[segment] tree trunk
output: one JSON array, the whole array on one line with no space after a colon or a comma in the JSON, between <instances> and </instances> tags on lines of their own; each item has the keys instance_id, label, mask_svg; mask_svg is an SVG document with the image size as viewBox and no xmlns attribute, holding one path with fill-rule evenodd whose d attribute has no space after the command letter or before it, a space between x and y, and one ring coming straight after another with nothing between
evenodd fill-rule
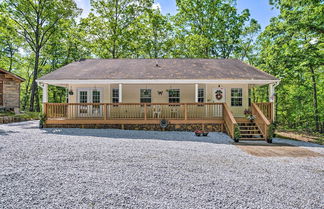
<instances>
[{"instance_id":1,"label":"tree trunk","mask_svg":"<svg viewBox=\"0 0 324 209\"><path fill-rule=\"evenodd\" d=\"M10 73L12 71L13 61L13 56L14 54L12 49L10 49L10 58L9 71Z\"/></svg>"},{"instance_id":2,"label":"tree trunk","mask_svg":"<svg viewBox=\"0 0 324 209\"><path fill-rule=\"evenodd\" d=\"M36 89L35 100L35 108L36 112L40 112L41 111L40 104L39 89L39 88Z\"/></svg>"},{"instance_id":3,"label":"tree trunk","mask_svg":"<svg viewBox=\"0 0 324 209\"><path fill-rule=\"evenodd\" d=\"M38 87L36 81L38 75L39 59L40 50L38 48L35 53L35 61L33 75L32 83L31 88L30 104L29 111L31 111L31 112L35 111L35 94L37 93L37 89Z\"/></svg>"},{"instance_id":4,"label":"tree trunk","mask_svg":"<svg viewBox=\"0 0 324 209\"><path fill-rule=\"evenodd\" d=\"M310 65L310 68L312 80L313 96L314 115L316 132L317 130L319 133L320 129L320 123L318 107L317 91L317 87L315 73L314 69L312 65Z\"/></svg>"}]
</instances>

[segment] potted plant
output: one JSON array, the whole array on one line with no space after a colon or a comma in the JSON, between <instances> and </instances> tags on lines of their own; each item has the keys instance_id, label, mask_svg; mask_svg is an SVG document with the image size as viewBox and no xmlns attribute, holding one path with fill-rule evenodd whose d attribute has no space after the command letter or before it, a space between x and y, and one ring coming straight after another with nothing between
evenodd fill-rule
<instances>
[{"instance_id":1,"label":"potted plant","mask_svg":"<svg viewBox=\"0 0 324 209\"><path fill-rule=\"evenodd\" d=\"M47 119L47 118L46 114L40 114L39 117L40 121L39 119L39 128L43 129L41 128L43 128L45 123Z\"/></svg>"},{"instance_id":2,"label":"potted plant","mask_svg":"<svg viewBox=\"0 0 324 209\"><path fill-rule=\"evenodd\" d=\"M199 137L200 136L203 134L203 131L199 130L197 130L193 133L195 133L195 135Z\"/></svg>"},{"instance_id":3,"label":"potted plant","mask_svg":"<svg viewBox=\"0 0 324 209\"><path fill-rule=\"evenodd\" d=\"M251 110L247 109L245 109L244 112L244 114L249 121L252 122L255 120L256 116L252 114Z\"/></svg>"},{"instance_id":4,"label":"potted plant","mask_svg":"<svg viewBox=\"0 0 324 209\"><path fill-rule=\"evenodd\" d=\"M209 132L205 131L203 132L203 136L208 136Z\"/></svg>"},{"instance_id":5,"label":"potted plant","mask_svg":"<svg viewBox=\"0 0 324 209\"><path fill-rule=\"evenodd\" d=\"M209 132L201 130L196 130L195 133L196 136L208 136Z\"/></svg>"}]
</instances>

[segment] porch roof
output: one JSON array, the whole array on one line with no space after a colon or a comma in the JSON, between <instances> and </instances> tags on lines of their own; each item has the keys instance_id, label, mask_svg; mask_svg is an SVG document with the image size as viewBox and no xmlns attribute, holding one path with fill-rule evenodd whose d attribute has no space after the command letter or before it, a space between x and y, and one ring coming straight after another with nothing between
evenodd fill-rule
<instances>
[{"instance_id":1,"label":"porch roof","mask_svg":"<svg viewBox=\"0 0 324 209\"><path fill-rule=\"evenodd\" d=\"M238 81L242 80L247 81L271 81L275 82L279 79L269 74L247 64L239 60L233 59L85 59L71 63L56 70L38 79L38 82L52 81L56 81L60 82L69 80L74 81L109 80L113 81L120 80L199 80L225 80L233 80Z\"/></svg>"}]
</instances>

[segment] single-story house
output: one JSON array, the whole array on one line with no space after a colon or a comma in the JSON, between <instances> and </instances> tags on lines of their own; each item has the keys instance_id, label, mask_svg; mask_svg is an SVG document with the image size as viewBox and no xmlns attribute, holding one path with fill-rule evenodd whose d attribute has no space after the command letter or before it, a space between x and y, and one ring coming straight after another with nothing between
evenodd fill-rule
<instances>
[{"instance_id":1,"label":"single-story house","mask_svg":"<svg viewBox=\"0 0 324 209\"><path fill-rule=\"evenodd\" d=\"M106 127L130 129L161 130L189 130L202 129L212 131L226 131L231 137L235 138L236 129L241 129L241 139L247 138L267 139L270 125L274 118L274 94L275 86L279 83L279 79L239 60L233 59L83 59L62 67L38 79L38 83L43 89L43 95L44 111L47 117L46 127ZM48 103L47 95L48 85L66 87L68 94L67 103L59 104ZM251 104L249 92L250 88L269 85L269 102L265 103ZM254 123L249 123L244 114L244 109L250 109L255 117Z\"/></svg>"},{"instance_id":2,"label":"single-story house","mask_svg":"<svg viewBox=\"0 0 324 209\"><path fill-rule=\"evenodd\" d=\"M9 110L15 110L15 112L19 112L20 104L20 83L24 81L26 79L24 79L19 76L0 68L0 109Z\"/></svg>"}]
</instances>

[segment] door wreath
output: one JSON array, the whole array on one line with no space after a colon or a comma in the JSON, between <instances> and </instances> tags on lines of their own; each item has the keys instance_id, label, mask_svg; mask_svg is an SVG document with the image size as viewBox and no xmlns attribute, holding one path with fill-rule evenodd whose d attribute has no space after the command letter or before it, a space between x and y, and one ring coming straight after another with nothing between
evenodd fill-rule
<instances>
[{"instance_id":1,"label":"door wreath","mask_svg":"<svg viewBox=\"0 0 324 209\"><path fill-rule=\"evenodd\" d=\"M221 100L223 97L223 92L221 90L217 90L215 93L215 96L217 100Z\"/></svg>"}]
</instances>

